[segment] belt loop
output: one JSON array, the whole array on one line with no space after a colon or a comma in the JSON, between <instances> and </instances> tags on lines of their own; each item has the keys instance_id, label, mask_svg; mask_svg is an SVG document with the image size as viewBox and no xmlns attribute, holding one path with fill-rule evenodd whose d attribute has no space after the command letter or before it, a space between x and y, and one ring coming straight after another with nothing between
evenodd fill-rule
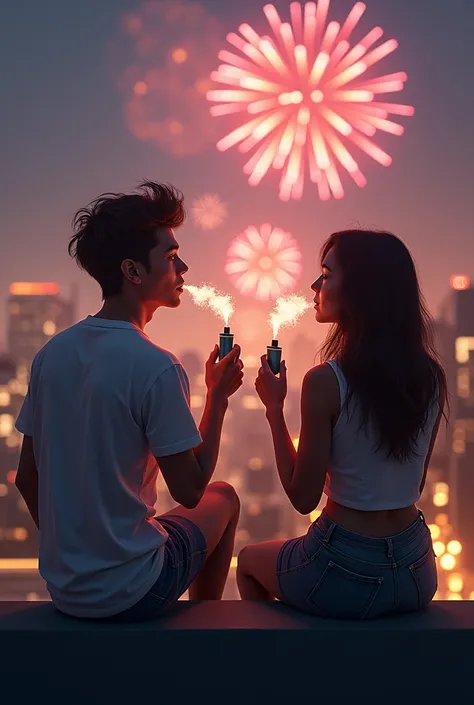
<instances>
[{"instance_id":1,"label":"belt loop","mask_svg":"<svg viewBox=\"0 0 474 705\"><path fill-rule=\"evenodd\" d=\"M334 529L336 526L337 525L333 522L331 522L329 527L323 539L324 543L328 545L332 534Z\"/></svg>"},{"instance_id":2,"label":"belt loop","mask_svg":"<svg viewBox=\"0 0 474 705\"><path fill-rule=\"evenodd\" d=\"M393 542L391 538L387 538L386 540L387 544L387 554L388 558L392 559L393 557Z\"/></svg>"}]
</instances>

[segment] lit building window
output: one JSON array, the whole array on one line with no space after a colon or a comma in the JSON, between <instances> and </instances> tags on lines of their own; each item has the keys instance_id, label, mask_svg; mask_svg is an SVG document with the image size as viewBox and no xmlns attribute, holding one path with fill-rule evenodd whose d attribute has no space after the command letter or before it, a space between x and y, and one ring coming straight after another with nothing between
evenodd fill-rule
<instances>
[{"instance_id":1,"label":"lit building window","mask_svg":"<svg viewBox=\"0 0 474 705\"><path fill-rule=\"evenodd\" d=\"M192 409L195 409L202 408L204 404L204 397L200 395L191 395L190 400L190 405Z\"/></svg>"},{"instance_id":2,"label":"lit building window","mask_svg":"<svg viewBox=\"0 0 474 705\"><path fill-rule=\"evenodd\" d=\"M19 541L25 541L28 537L28 531L23 527L18 527L13 530L13 536L14 540Z\"/></svg>"},{"instance_id":3,"label":"lit building window","mask_svg":"<svg viewBox=\"0 0 474 705\"><path fill-rule=\"evenodd\" d=\"M6 484L2 483L0 483L0 497L5 497L8 493L8 488Z\"/></svg>"},{"instance_id":4,"label":"lit building window","mask_svg":"<svg viewBox=\"0 0 474 705\"><path fill-rule=\"evenodd\" d=\"M248 355L244 357L242 359L244 366L247 370L254 370L258 368L260 362L259 360L256 356Z\"/></svg>"},{"instance_id":5,"label":"lit building window","mask_svg":"<svg viewBox=\"0 0 474 705\"><path fill-rule=\"evenodd\" d=\"M250 535L248 531L244 529L238 529L236 533L236 540L242 543L248 543L250 539Z\"/></svg>"},{"instance_id":6,"label":"lit building window","mask_svg":"<svg viewBox=\"0 0 474 705\"><path fill-rule=\"evenodd\" d=\"M469 368L465 367L459 367L457 374L457 393L459 397L465 399L469 398L470 394L470 373Z\"/></svg>"},{"instance_id":7,"label":"lit building window","mask_svg":"<svg viewBox=\"0 0 474 705\"><path fill-rule=\"evenodd\" d=\"M29 369L28 371L28 366L23 364L18 366L17 373L17 378L18 382L22 383L26 383L28 379Z\"/></svg>"},{"instance_id":8,"label":"lit building window","mask_svg":"<svg viewBox=\"0 0 474 705\"><path fill-rule=\"evenodd\" d=\"M242 404L243 408L250 410L254 410L260 408L260 403L259 399L255 396L249 395L245 395L242 399Z\"/></svg>"},{"instance_id":9,"label":"lit building window","mask_svg":"<svg viewBox=\"0 0 474 705\"><path fill-rule=\"evenodd\" d=\"M447 525L448 521L448 517L446 513L440 513L435 516L435 523L440 526L444 526Z\"/></svg>"},{"instance_id":10,"label":"lit building window","mask_svg":"<svg viewBox=\"0 0 474 705\"><path fill-rule=\"evenodd\" d=\"M437 482L434 486L433 502L435 506L440 507L447 506L449 499L449 487L447 483L441 482Z\"/></svg>"},{"instance_id":11,"label":"lit building window","mask_svg":"<svg viewBox=\"0 0 474 705\"><path fill-rule=\"evenodd\" d=\"M461 440L454 440L453 443L453 452L457 455L461 455L465 454L466 449L466 445L465 441Z\"/></svg>"},{"instance_id":12,"label":"lit building window","mask_svg":"<svg viewBox=\"0 0 474 705\"><path fill-rule=\"evenodd\" d=\"M248 506L247 513L251 516L256 516L260 515L261 511L261 507L260 504L256 503L252 503Z\"/></svg>"},{"instance_id":13,"label":"lit building window","mask_svg":"<svg viewBox=\"0 0 474 705\"><path fill-rule=\"evenodd\" d=\"M5 441L7 447L10 448L16 448L21 446L21 436L15 432L8 436Z\"/></svg>"},{"instance_id":14,"label":"lit building window","mask_svg":"<svg viewBox=\"0 0 474 705\"><path fill-rule=\"evenodd\" d=\"M242 485L242 479L241 475L237 474L235 475L231 475L229 478L229 483L234 486L238 491Z\"/></svg>"},{"instance_id":15,"label":"lit building window","mask_svg":"<svg viewBox=\"0 0 474 705\"><path fill-rule=\"evenodd\" d=\"M14 427L14 420L12 414L0 414L0 437L8 437L11 433Z\"/></svg>"},{"instance_id":16,"label":"lit building window","mask_svg":"<svg viewBox=\"0 0 474 705\"><path fill-rule=\"evenodd\" d=\"M54 321L48 320L43 325L43 333L47 336L54 336L57 330L57 327Z\"/></svg>"},{"instance_id":17,"label":"lit building window","mask_svg":"<svg viewBox=\"0 0 474 705\"><path fill-rule=\"evenodd\" d=\"M260 470L263 466L263 461L261 458L257 457L253 457L249 459L248 465L249 469L254 470Z\"/></svg>"},{"instance_id":18,"label":"lit building window","mask_svg":"<svg viewBox=\"0 0 474 705\"><path fill-rule=\"evenodd\" d=\"M459 573L452 573L448 578L447 582L449 590L455 593L460 593L463 589L464 585L464 581L462 577Z\"/></svg>"},{"instance_id":19,"label":"lit building window","mask_svg":"<svg viewBox=\"0 0 474 705\"><path fill-rule=\"evenodd\" d=\"M9 406L11 402L11 396L9 392L4 389L0 390L0 406Z\"/></svg>"},{"instance_id":20,"label":"lit building window","mask_svg":"<svg viewBox=\"0 0 474 705\"><path fill-rule=\"evenodd\" d=\"M470 356L470 352L474 351L474 337L458 337L455 342L455 349L456 361L461 364L469 362Z\"/></svg>"}]
</instances>

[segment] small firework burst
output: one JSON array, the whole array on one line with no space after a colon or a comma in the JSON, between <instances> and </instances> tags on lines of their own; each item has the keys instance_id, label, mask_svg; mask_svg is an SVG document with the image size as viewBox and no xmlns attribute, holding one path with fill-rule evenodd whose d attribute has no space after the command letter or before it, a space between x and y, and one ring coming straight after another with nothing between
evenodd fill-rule
<instances>
[{"instance_id":1,"label":"small firework burst","mask_svg":"<svg viewBox=\"0 0 474 705\"><path fill-rule=\"evenodd\" d=\"M228 211L227 206L220 198L217 194L206 194L201 197L193 201L192 208L193 220L202 230L213 230L219 227L226 220Z\"/></svg>"},{"instance_id":2,"label":"small firework burst","mask_svg":"<svg viewBox=\"0 0 474 705\"><path fill-rule=\"evenodd\" d=\"M297 243L289 233L279 228L274 228L268 224L264 224L258 229L254 226L250 226L232 242L227 254L228 259L224 270L230 277L237 289L244 295L251 295L260 300L274 299L284 293L293 289L301 270L301 254Z\"/></svg>"}]
</instances>

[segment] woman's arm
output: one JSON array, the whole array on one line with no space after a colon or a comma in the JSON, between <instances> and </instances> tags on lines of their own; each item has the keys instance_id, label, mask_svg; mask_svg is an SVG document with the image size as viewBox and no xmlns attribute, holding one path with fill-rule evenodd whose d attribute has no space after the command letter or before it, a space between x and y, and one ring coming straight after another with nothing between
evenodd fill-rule
<instances>
[{"instance_id":1,"label":"woman's arm","mask_svg":"<svg viewBox=\"0 0 474 705\"><path fill-rule=\"evenodd\" d=\"M285 491L295 509L302 514L307 514L317 507L321 497L330 460L332 429L333 421L339 413L339 391L336 377L330 367L324 365L314 368L307 373L303 382L301 402L301 427L298 450L294 449L284 418L282 394L278 387L279 380L267 369L262 360L262 369L259 374L259 381L256 385L258 393L266 407L266 415L270 425L279 476ZM286 371L284 371L284 381L286 386Z\"/></svg>"}]
</instances>

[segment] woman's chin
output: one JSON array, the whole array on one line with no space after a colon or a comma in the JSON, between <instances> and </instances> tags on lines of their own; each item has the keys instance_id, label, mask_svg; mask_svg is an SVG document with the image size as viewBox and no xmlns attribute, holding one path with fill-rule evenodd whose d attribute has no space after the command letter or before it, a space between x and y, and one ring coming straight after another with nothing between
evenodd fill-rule
<instances>
[{"instance_id":1,"label":"woman's chin","mask_svg":"<svg viewBox=\"0 0 474 705\"><path fill-rule=\"evenodd\" d=\"M315 318L317 322L323 324L331 323L334 321L332 321L325 316L323 312L316 308L315 314Z\"/></svg>"}]
</instances>

